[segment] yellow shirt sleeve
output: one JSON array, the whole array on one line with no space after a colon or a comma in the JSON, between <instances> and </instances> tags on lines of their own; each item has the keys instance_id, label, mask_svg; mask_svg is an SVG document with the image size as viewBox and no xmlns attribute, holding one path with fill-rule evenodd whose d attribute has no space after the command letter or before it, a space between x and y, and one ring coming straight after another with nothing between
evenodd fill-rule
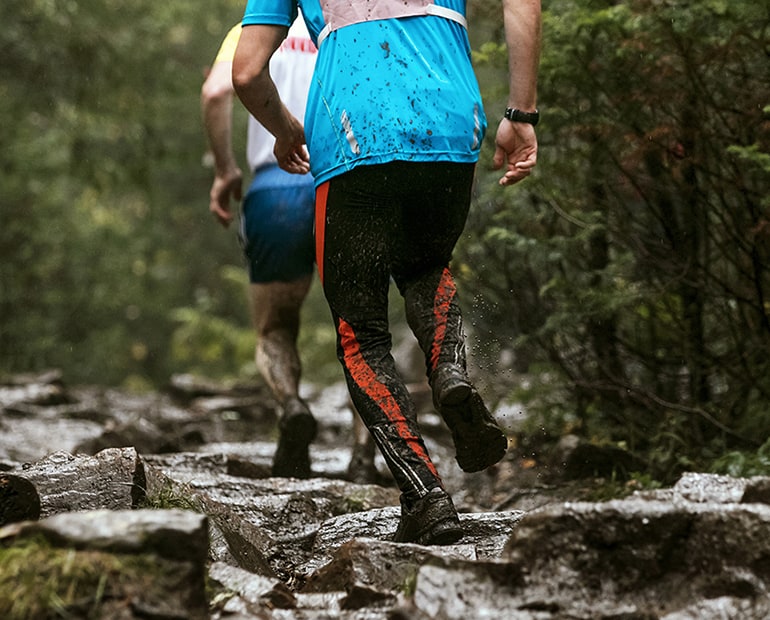
<instances>
[{"instance_id":1,"label":"yellow shirt sleeve","mask_svg":"<svg viewBox=\"0 0 770 620\"><path fill-rule=\"evenodd\" d=\"M214 62L232 62L241 32L242 27L240 23L232 28L227 34L220 47Z\"/></svg>"}]
</instances>

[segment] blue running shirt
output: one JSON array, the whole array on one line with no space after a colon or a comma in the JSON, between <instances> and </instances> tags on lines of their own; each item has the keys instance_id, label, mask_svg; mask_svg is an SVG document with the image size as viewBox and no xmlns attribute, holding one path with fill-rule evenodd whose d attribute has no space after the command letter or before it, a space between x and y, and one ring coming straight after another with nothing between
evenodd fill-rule
<instances>
[{"instance_id":1,"label":"blue running shirt","mask_svg":"<svg viewBox=\"0 0 770 620\"><path fill-rule=\"evenodd\" d=\"M359 165L370 165L397 161L442 161L472 163L478 162L480 146L487 126L478 85L471 63L470 46L466 29L457 22L438 15L425 15L354 23L333 31L320 44L304 120L312 171L316 186ZM329 0L248 0L243 21L244 26L258 24L289 26L301 9L313 42L326 25L321 4ZM436 0L436 4L465 14L465 0Z\"/></svg>"}]
</instances>

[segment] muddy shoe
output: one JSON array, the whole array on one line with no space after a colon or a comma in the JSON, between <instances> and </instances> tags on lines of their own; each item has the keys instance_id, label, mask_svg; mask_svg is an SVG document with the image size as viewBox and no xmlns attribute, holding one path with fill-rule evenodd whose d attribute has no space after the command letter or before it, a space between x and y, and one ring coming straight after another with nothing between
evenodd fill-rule
<instances>
[{"instance_id":1,"label":"muddy shoe","mask_svg":"<svg viewBox=\"0 0 770 620\"><path fill-rule=\"evenodd\" d=\"M443 406L448 405L456 405L466 400L470 395L472 387L463 368L455 364L442 364L431 373L430 382L432 389L434 407L440 411Z\"/></svg>"},{"instance_id":2,"label":"muddy shoe","mask_svg":"<svg viewBox=\"0 0 770 620\"><path fill-rule=\"evenodd\" d=\"M396 542L413 543L423 545L448 545L456 542L465 535L460 525L458 514L451 498L443 489L438 487L431 490L426 496L415 501L412 506L407 506L402 495L401 502L401 514L399 524L393 539Z\"/></svg>"},{"instance_id":3,"label":"muddy shoe","mask_svg":"<svg viewBox=\"0 0 770 620\"><path fill-rule=\"evenodd\" d=\"M451 431L456 451L456 460L463 471L470 473L484 470L500 461L505 455L508 445L507 438L490 413L476 390L472 389L468 397L458 404L440 406L440 413Z\"/></svg>"},{"instance_id":4,"label":"muddy shoe","mask_svg":"<svg viewBox=\"0 0 770 620\"><path fill-rule=\"evenodd\" d=\"M309 445L316 435L317 429L317 423L306 404L300 399L295 399L287 402L284 408L283 414L279 422L279 439L272 466L272 475L279 477L309 478L311 474L311 469L309 453Z\"/></svg>"}]
</instances>

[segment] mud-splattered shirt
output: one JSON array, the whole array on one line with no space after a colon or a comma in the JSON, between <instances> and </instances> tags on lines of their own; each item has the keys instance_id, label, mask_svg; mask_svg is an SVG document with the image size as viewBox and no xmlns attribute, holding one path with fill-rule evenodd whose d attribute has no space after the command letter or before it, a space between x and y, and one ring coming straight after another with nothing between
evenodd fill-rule
<instances>
[{"instance_id":1,"label":"mud-splattered shirt","mask_svg":"<svg viewBox=\"0 0 770 620\"><path fill-rule=\"evenodd\" d=\"M486 125L478 84L470 61L470 46L466 29L455 21L434 14L354 23L333 31L320 45L304 120L312 171L317 185L358 165L370 165L395 161L435 161L476 162ZM248 0L242 25L265 24L289 26L297 15L299 4L314 43L326 25L321 0ZM435 0L436 4L465 14L465 0Z\"/></svg>"}]
</instances>

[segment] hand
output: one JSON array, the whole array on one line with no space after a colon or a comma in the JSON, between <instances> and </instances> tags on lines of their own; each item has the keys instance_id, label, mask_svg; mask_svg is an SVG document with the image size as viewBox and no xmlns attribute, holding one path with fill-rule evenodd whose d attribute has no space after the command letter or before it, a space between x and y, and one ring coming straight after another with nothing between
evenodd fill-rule
<instances>
[{"instance_id":1,"label":"hand","mask_svg":"<svg viewBox=\"0 0 770 620\"><path fill-rule=\"evenodd\" d=\"M506 165L504 176L500 178L499 184L505 186L514 184L529 176L537 162L537 141L534 127L528 123L512 122L503 117L498 127L496 137L496 148L493 160L493 167L496 171Z\"/></svg>"},{"instance_id":2,"label":"hand","mask_svg":"<svg viewBox=\"0 0 770 620\"><path fill-rule=\"evenodd\" d=\"M240 169L235 167L222 174L218 173L213 182L210 192L210 203L209 207L211 212L224 227L228 227L234 218L234 214L231 208L231 200L235 201L239 203L242 197L242 173Z\"/></svg>"},{"instance_id":3,"label":"hand","mask_svg":"<svg viewBox=\"0 0 770 620\"><path fill-rule=\"evenodd\" d=\"M285 148L279 151L279 142L276 140L276 147L274 153L280 167L287 172L297 174L305 174L310 171L309 156L304 144L293 145L286 150Z\"/></svg>"},{"instance_id":4,"label":"hand","mask_svg":"<svg viewBox=\"0 0 770 620\"><path fill-rule=\"evenodd\" d=\"M308 173L310 169L309 162L309 155L305 145L305 138L304 129L301 123L287 111L286 120L286 133L276 137L274 149L274 154L280 167L287 172L297 174L304 174Z\"/></svg>"}]
</instances>

